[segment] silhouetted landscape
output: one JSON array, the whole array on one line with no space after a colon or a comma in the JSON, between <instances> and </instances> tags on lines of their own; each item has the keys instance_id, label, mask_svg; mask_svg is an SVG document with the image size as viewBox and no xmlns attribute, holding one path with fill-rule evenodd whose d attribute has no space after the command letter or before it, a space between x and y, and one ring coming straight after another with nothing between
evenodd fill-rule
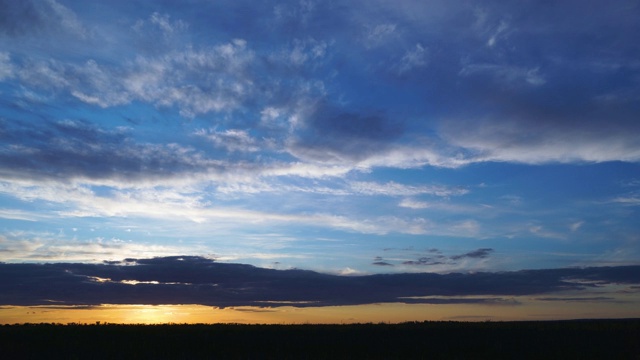
<instances>
[{"instance_id":1,"label":"silhouetted landscape","mask_svg":"<svg viewBox=\"0 0 640 360\"><path fill-rule=\"evenodd\" d=\"M135 358L194 359L206 358L213 359L478 359L640 359L640 319L590 320L523 322L414 322L398 324L302 325L267 325L207 324L185 325L174 324L154 325L82 324L35 324L5 325L0 327L0 346L4 359L38 359L42 358L91 359Z\"/></svg>"}]
</instances>

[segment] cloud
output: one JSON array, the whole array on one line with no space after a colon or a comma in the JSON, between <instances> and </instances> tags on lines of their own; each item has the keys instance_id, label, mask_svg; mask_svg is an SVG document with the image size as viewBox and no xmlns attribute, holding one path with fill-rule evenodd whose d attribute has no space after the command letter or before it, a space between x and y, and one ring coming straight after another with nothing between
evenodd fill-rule
<instances>
[{"instance_id":1,"label":"cloud","mask_svg":"<svg viewBox=\"0 0 640 360\"><path fill-rule=\"evenodd\" d=\"M11 78L14 76L15 70L13 65L11 62L10 56L8 53L4 52L0 52L0 81Z\"/></svg>"},{"instance_id":2,"label":"cloud","mask_svg":"<svg viewBox=\"0 0 640 360\"><path fill-rule=\"evenodd\" d=\"M74 185L68 186L60 185L56 186L20 185L0 182L0 192L25 201L41 200L60 205L50 214L60 218L77 218L110 217L163 220L167 223L180 223L186 220L198 223L214 223L218 226L256 226L294 224L301 224L309 226L338 229L350 232L384 235L390 233L423 234L434 232L439 233L444 230L432 226L430 222L422 218L406 219L394 216L350 216L321 212L290 213L285 211L278 212L273 209L267 211L251 210L229 205L213 205L203 199L204 193L173 189L138 189L134 192L129 189L113 190L106 196L95 192L89 187Z\"/></svg>"},{"instance_id":3,"label":"cloud","mask_svg":"<svg viewBox=\"0 0 640 360\"><path fill-rule=\"evenodd\" d=\"M212 142L215 146L224 148L229 152L256 152L263 149L261 142L252 137L246 130L234 129L229 129L222 131L217 131L212 129L208 131L204 130L197 131L196 135L203 136Z\"/></svg>"},{"instance_id":4,"label":"cloud","mask_svg":"<svg viewBox=\"0 0 640 360\"><path fill-rule=\"evenodd\" d=\"M291 154L302 160L325 163L356 163L384 150L396 139L402 135L403 129L401 124L378 114L364 114L341 111L326 103L319 103L313 107L290 143L288 150Z\"/></svg>"},{"instance_id":5,"label":"cloud","mask_svg":"<svg viewBox=\"0 0 640 360\"><path fill-rule=\"evenodd\" d=\"M99 237L85 240L66 240L58 234L42 233L11 232L0 235L0 261L15 262L15 261L38 262L72 261L89 262L95 262L99 259L106 259L115 260L142 254L146 256L165 256L180 253L187 253L192 254L206 252L201 246L164 245L133 242L116 238L107 239Z\"/></svg>"},{"instance_id":6,"label":"cloud","mask_svg":"<svg viewBox=\"0 0 640 360\"><path fill-rule=\"evenodd\" d=\"M381 266L394 266L393 264L383 261L376 261L372 263L372 265Z\"/></svg>"},{"instance_id":7,"label":"cloud","mask_svg":"<svg viewBox=\"0 0 640 360\"><path fill-rule=\"evenodd\" d=\"M377 256L372 264L372 265L379 266L394 266L394 265L384 260L382 257L378 256Z\"/></svg>"},{"instance_id":8,"label":"cloud","mask_svg":"<svg viewBox=\"0 0 640 360\"><path fill-rule=\"evenodd\" d=\"M196 174L211 171L221 165L219 161L209 160L193 149L174 144L137 144L128 138L126 129L105 130L90 122L75 120L53 121L43 121L36 125L31 122L18 120L12 122L0 121L0 131L5 132L4 151L0 157L0 175L5 179L42 181L51 180L63 182L77 180L106 184L112 181L133 182L175 177L179 173Z\"/></svg>"},{"instance_id":9,"label":"cloud","mask_svg":"<svg viewBox=\"0 0 640 360\"><path fill-rule=\"evenodd\" d=\"M430 250L428 255L421 257L416 260L411 260L403 261L401 265L418 266L438 266L441 268L446 265L448 267L455 266L459 264L462 259L462 261L473 260L480 260L487 259L494 250L490 248L481 248L479 249L462 254L447 256L443 255L439 250L435 249Z\"/></svg>"},{"instance_id":10,"label":"cloud","mask_svg":"<svg viewBox=\"0 0 640 360\"><path fill-rule=\"evenodd\" d=\"M405 185L391 181L383 184L372 182L351 182L350 187L355 193L369 195L403 196L411 196L428 194L441 197L458 196L466 194L469 190L463 187L439 186L430 186L426 185L418 186Z\"/></svg>"},{"instance_id":11,"label":"cloud","mask_svg":"<svg viewBox=\"0 0 640 360\"><path fill-rule=\"evenodd\" d=\"M446 258L442 256L437 256L435 259L431 257L422 257L416 260L410 260L402 262L403 265L417 265L422 266L441 265L446 263L437 259L445 259L446 261Z\"/></svg>"},{"instance_id":12,"label":"cloud","mask_svg":"<svg viewBox=\"0 0 640 360\"><path fill-rule=\"evenodd\" d=\"M411 274L352 276L327 275L303 270L278 270L257 268L249 265L220 263L206 258L189 256L173 256L163 258L141 259L129 258L124 263L94 264L62 263L34 264L0 264L0 305L45 305L54 302L67 305L132 304L198 304L221 307L236 306L293 306L297 307L366 304L386 302L427 303L466 303L504 301L491 296L509 296L549 294L570 289L576 291L591 287L583 283L582 279L597 280L604 283L639 284L638 266L602 268L531 270L514 272L454 274ZM481 296L475 300L461 296Z\"/></svg>"},{"instance_id":13,"label":"cloud","mask_svg":"<svg viewBox=\"0 0 640 360\"><path fill-rule=\"evenodd\" d=\"M458 161L460 165L489 161L533 164L556 163L572 163L618 161L636 162L640 160L640 144L636 135L640 132L636 125L622 126L627 120L619 118L613 121L620 123L609 128L601 127L596 120L582 124L582 127L570 128L571 120L554 124L547 122L534 125L530 118L522 121L502 120L445 122L441 133L453 145L459 146L467 155Z\"/></svg>"},{"instance_id":14,"label":"cloud","mask_svg":"<svg viewBox=\"0 0 640 360\"><path fill-rule=\"evenodd\" d=\"M430 207L430 205L428 202L413 200L415 199L404 198L406 199L402 199L398 206L408 208L415 209L425 209Z\"/></svg>"},{"instance_id":15,"label":"cloud","mask_svg":"<svg viewBox=\"0 0 640 360\"><path fill-rule=\"evenodd\" d=\"M46 216L35 214L30 213L26 211L14 209L0 209L0 218L5 219L10 219L27 221L34 222Z\"/></svg>"},{"instance_id":16,"label":"cloud","mask_svg":"<svg viewBox=\"0 0 640 360\"><path fill-rule=\"evenodd\" d=\"M297 29L296 38L284 37L274 48L262 48L265 37L258 29L265 22L250 23L246 31L233 28L241 37L228 36L225 41L200 42L193 36L148 52L126 53L119 59L106 58L98 49L90 48L80 62L61 56L51 58L6 52L0 58L0 78L16 80L27 91L64 100L69 96L77 101L107 109L143 102L164 110L176 110L186 120L202 115L259 112L267 109L278 110L270 130L271 145L304 161L369 169L373 167L419 168L424 166L455 167L486 161L530 163L602 161L638 161L640 154L634 103L595 101L613 94L633 96L633 83L615 80L634 69L624 50L630 47L629 39L621 39L608 57L588 50L593 46L580 43L580 53L595 53L577 64L571 55L553 53L555 61L539 54L529 54L527 46L502 49L501 42L532 43L544 49L557 50L553 45L573 40L571 32L554 32L549 29L571 27L567 24L549 24L537 7L527 6L480 7L463 4L431 4L428 11L418 3L395 6L380 1L360 15L357 6L344 6L336 16L326 17L335 12L331 5L307 1L272 7L277 24L271 24L276 30ZM417 137L406 139L406 123L392 103L377 100L375 110L356 92L339 90L346 69L362 68L361 76L379 75L363 64L387 63L375 50L360 57L357 46L371 47L390 38L394 40L394 52L404 46L391 69L403 74L419 68L422 72L434 71L416 97L428 100L428 112L417 115L430 121ZM146 43L156 43L153 31L159 32L161 38L208 29L167 14L170 7L153 12L115 35L110 40L140 36ZM74 12L54 1L42 2L2 3L5 8L26 24L58 23L70 31L85 32ZM432 30L438 24L459 29L445 45ZM364 25L365 35L343 38L333 36L354 23ZM386 79L376 84L387 89L385 94L415 92ZM623 15L616 28L635 28L628 15L604 7L601 13ZM571 23L590 35L600 28L603 20L593 19L593 24ZM534 20L515 20L524 12L551 28L534 28ZM245 131L237 123L217 131ZM18 28L8 19L5 32L15 34ZM567 5L549 10L556 14L568 11ZM432 52L425 44L436 43L440 49ZM481 45L469 42L480 35ZM461 51L472 44L477 51ZM271 6L252 9L260 13ZM402 107L422 107L404 102ZM393 23L384 15L395 14ZM427 17L436 23L418 20ZM558 104L559 95L567 100ZM561 39L549 39L551 33Z\"/></svg>"},{"instance_id":17,"label":"cloud","mask_svg":"<svg viewBox=\"0 0 640 360\"><path fill-rule=\"evenodd\" d=\"M149 27L153 27L161 32L164 37L171 37L174 33L183 31L187 30L189 26L185 21L179 20L172 21L170 15L166 14L161 14L157 12L153 12L150 16L148 20L139 20L133 25L133 29L137 32L143 32Z\"/></svg>"},{"instance_id":18,"label":"cloud","mask_svg":"<svg viewBox=\"0 0 640 360\"><path fill-rule=\"evenodd\" d=\"M368 26L365 32L364 37L364 43L367 48L374 48L381 45L390 40L394 38L394 34L396 34L396 24L388 23L384 23L382 24L378 24L374 26Z\"/></svg>"},{"instance_id":19,"label":"cloud","mask_svg":"<svg viewBox=\"0 0 640 360\"><path fill-rule=\"evenodd\" d=\"M569 227L572 232L575 232L579 230L585 223L584 221L576 221L578 222L571 223L569 226Z\"/></svg>"},{"instance_id":20,"label":"cloud","mask_svg":"<svg viewBox=\"0 0 640 360\"><path fill-rule=\"evenodd\" d=\"M92 58L81 64L65 62L53 59L45 60L28 59L21 64L10 64L15 68L14 72L24 84L36 90L54 90L59 93L64 92L83 102L105 108L130 104L134 101L143 101L161 108L177 107L183 117L192 118L197 115L211 112L230 111L241 107L252 93L254 87L252 73L254 55L244 40L236 39L230 42L200 49L189 47L182 50L168 50L160 55L150 56L139 56L134 59L122 62L119 67L102 64Z\"/></svg>"},{"instance_id":21,"label":"cloud","mask_svg":"<svg viewBox=\"0 0 640 360\"><path fill-rule=\"evenodd\" d=\"M416 44L415 48L411 50L407 50L404 54L397 66L398 72L401 75L412 70L417 68L421 68L427 66L428 62L428 51L420 44Z\"/></svg>"},{"instance_id":22,"label":"cloud","mask_svg":"<svg viewBox=\"0 0 640 360\"><path fill-rule=\"evenodd\" d=\"M549 8L528 4L478 4L438 1L428 3L379 1L340 4L312 1L255 4L245 1L200 2L188 10L167 1L150 8L142 3L102 5L47 0L14 2L0 0L0 41L6 46L0 53L0 191L8 203L0 212L6 223L46 226L58 221L154 221L161 224L197 224L198 228L228 227L248 231L288 225L318 227L351 233L429 235L486 239L490 228L516 228L502 221L524 224L510 234L528 238L599 237L586 233L599 226L597 217L582 217L577 207L563 207L562 213L574 212L550 227L542 209L534 209L540 223L522 219L524 207L504 209L488 201L495 211L479 211L466 204L485 202L484 196L503 195L493 184L473 194L468 184L503 165L482 165L487 162L529 164L640 161L640 127L638 121L638 71L636 11L594 3L590 10L563 3ZM382 261L403 269L401 261L409 261L413 270L438 261L479 264L494 257L468 256L461 251L441 260L429 253ZM639 196L632 193L600 196L613 208L633 212ZM629 224L614 237L633 240ZM577 225L580 218L589 219L590 227ZM526 205L545 206L547 198Z\"/></svg>"},{"instance_id":23,"label":"cloud","mask_svg":"<svg viewBox=\"0 0 640 360\"><path fill-rule=\"evenodd\" d=\"M507 22L503 21L501 21L497 28L493 31L490 37L487 42L487 46L492 47L496 45L496 43L497 39L501 36L503 36L503 34L509 27Z\"/></svg>"},{"instance_id":24,"label":"cloud","mask_svg":"<svg viewBox=\"0 0 640 360\"><path fill-rule=\"evenodd\" d=\"M598 296L600 297L544 297L536 298L536 300L541 301L550 301L573 302L616 302L620 301L612 297L611 297Z\"/></svg>"},{"instance_id":25,"label":"cloud","mask_svg":"<svg viewBox=\"0 0 640 360\"><path fill-rule=\"evenodd\" d=\"M0 5L0 33L11 36L22 36L31 33L37 33L40 35L45 35L61 31L82 38L87 37L87 30L78 19L75 13L68 8L54 0L38 1L27 0L18 2L7 0L1 0Z\"/></svg>"},{"instance_id":26,"label":"cloud","mask_svg":"<svg viewBox=\"0 0 640 360\"><path fill-rule=\"evenodd\" d=\"M483 259L488 257L490 253L494 251L493 249L489 248L482 248L464 254L452 256L451 257L452 260L457 260L467 258L476 258Z\"/></svg>"},{"instance_id":27,"label":"cloud","mask_svg":"<svg viewBox=\"0 0 640 360\"><path fill-rule=\"evenodd\" d=\"M624 196L620 196L615 198L611 200L611 202L616 203L622 204L628 206L636 206L640 205L640 196L639 196L635 194L630 194L632 195Z\"/></svg>"},{"instance_id":28,"label":"cloud","mask_svg":"<svg viewBox=\"0 0 640 360\"><path fill-rule=\"evenodd\" d=\"M139 142L134 139L131 129L120 127L113 129L103 128L91 122L76 120L66 120L58 121L45 119L37 124L16 119L9 121L0 119L0 130L4 137L3 151L0 155L0 176L7 181L25 181L33 184L55 182L76 184L113 186L117 188L183 185L194 185L214 179L229 184L246 182L255 183L262 177L280 177L295 176L307 178L340 177L351 171L351 167L278 161L262 162L259 157L238 161L230 156L222 160L216 159L205 150L175 143L155 143ZM229 152L254 153L263 149L264 141L253 138L244 130L231 129L222 131L201 131L196 133Z\"/></svg>"},{"instance_id":29,"label":"cloud","mask_svg":"<svg viewBox=\"0 0 640 360\"><path fill-rule=\"evenodd\" d=\"M320 61L325 57L329 45L324 41L319 41L312 38L304 40L295 39L290 47L287 48L276 56L271 58L270 60L285 64L291 67L298 68L307 65L318 66Z\"/></svg>"}]
</instances>

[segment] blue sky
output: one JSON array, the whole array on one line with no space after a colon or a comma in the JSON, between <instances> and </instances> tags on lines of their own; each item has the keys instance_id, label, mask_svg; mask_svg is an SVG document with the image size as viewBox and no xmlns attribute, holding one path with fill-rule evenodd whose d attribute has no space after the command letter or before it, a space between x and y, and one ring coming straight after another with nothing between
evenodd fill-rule
<instances>
[{"instance_id":1,"label":"blue sky","mask_svg":"<svg viewBox=\"0 0 640 360\"><path fill-rule=\"evenodd\" d=\"M638 265L640 261L640 48L635 35L640 33L638 1L566 1L544 4L533 1L269 1L41 1L0 1L0 261L8 263L33 262L98 262L161 256L190 255L277 269L301 268L334 274L492 271L590 266Z\"/></svg>"}]
</instances>

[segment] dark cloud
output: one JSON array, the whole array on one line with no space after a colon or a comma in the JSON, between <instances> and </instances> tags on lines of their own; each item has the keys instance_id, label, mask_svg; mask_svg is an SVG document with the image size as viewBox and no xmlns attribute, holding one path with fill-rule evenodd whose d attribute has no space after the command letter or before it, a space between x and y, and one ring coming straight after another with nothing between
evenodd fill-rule
<instances>
[{"instance_id":1,"label":"dark cloud","mask_svg":"<svg viewBox=\"0 0 640 360\"><path fill-rule=\"evenodd\" d=\"M597 268L533 270L494 273L410 274L386 274L350 277L324 274L301 270L279 270L258 268L249 265L220 263L202 257L176 256L150 259L128 259L122 264L83 264L65 263L43 264L0 264L0 305L54 305L141 304L198 304L222 307L237 306L318 306L364 304L386 302L430 303L511 302L503 296L542 294L565 290L577 290L594 287L587 282L640 284L640 266L607 267ZM472 300L459 298L476 294L487 298ZM441 301L433 296L451 297Z\"/></svg>"},{"instance_id":2,"label":"dark cloud","mask_svg":"<svg viewBox=\"0 0 640 360\"><path fill-rule=\"evenodd\" d=\"M380 266L394 266L394 265L388 262L384 261L375 261L371 264L373 265Z\"/></svg>"},{"instance_id":3,"label":"dark cloud","mask_svg":"<svg viewBox=\"0 0 640 360\"><path fill-rule=\"evenodd\" d=\"M451 256L450 258L453 260L457 260L465 258L481 258L479 259L487 258L492 251L493 253L493 249L489 248L481 248L464 254Z\"/></svg>"},{"instance_id":4,"label":"dark cloud","mask_svg":"<svg viewBox=\"0 0 640 360\"><path fill-rule=\"evenodd\" d=\"M388 118L384 114L348 112L321 101L314 109L306 122L304 128L297 134L298 138L291 149L292 153L297 156L318 161L360 161L387 148L403 134L403 127L401 123Z\"/></svg>"},{"instance_id":5,"label":"dark cloud","mask_svg":"<svg viewBox=\"0 0 640 360\"><path fill-rule=\"evenodd\" d=\"M74 120L56 121L42 120L36 123L16 120L11 122L0 119L0 137L3 143L3 150L0 156L0 176L5 178L51 180L67 181L76 178L96 180L145 180L157 178L171 178L178 174L188 172L194 175L205 170L210 164L192 149L173 145L140 144L131 140L123 130L106 130L86 121Z\"/></svg>"},{"instance_id":6,"label":"dark cloud","mask_svg":"<svg viewBox=\"0 0 640 360\"><path fill-rule=\"evenodd\" d=\"M545 301L553 301L574 302L601 302L605 301L612 302L618 301L611 297L542 297L540 298L536 298L536 300Z\"/></svg>"},{"instance_id":7,"label":"dark cloud","mask_svg":"<svg viewBox=\"0 0 640 360\"><path fill-rule=\"evenodd\" d=\"M384 260L384 258L380 256L376 256L373 261L372 265L381 266L394 266L393 264L388 262Z\"/></svg>"},{"instance_id":8,"label":"dark cloud","mask_svg":"<svg viewBox=\"0 0 640 360\"><path fill-rule=\"evenodd\" d=\"M520 305L521 303L511 298L492 297L482 298L466 298L446 297L432 298L426 297L424 298L410 298L402 299L403 302L409 304L413 303L422 304L472 304L512 306Z\"/></svg>"},{"instance_id":9,"label":"dark cloud","mask_svg":"<svg viewBox=\"0 0 640 360\"><path fill-rule=\"evenodd\" d=\"M482 248L462 254L449 256L441 255L441 251L437 249L430 249L427 251L431 254L437 254L434 256L427 256L421 257L416 260L409 260L402 263L404 265L429 266L447 264L455 264L459 260L467 258L474 259L484 259L489 257L494 250L490 248Z\"/></svg>"},{"instance_id":10,"label":"dark cloud","mask_svg":"<svg viewBox=\"0 0 640 360\"><path fill-rule=\"evenodd\" d=\"M394 266L394 265L386 261L385 261L383 257L378 256L374 258L374 263L373 261L372 265L381 266Z\"/></svg>"},{"instance_id":11,"label":"dark cloud","mask_svg":"<svg viewBox=\"0 0 640 360\"><path fill-rule=\"evenodd\" d=\"M422 257L418 259L414 261L414 260L405 261L401 264L406 265L420 265L424 266L433 265L438 265L443 264L445 263L440 260L445 258L444 257L430 258L432 257Z\"/></svg>"},{"instance_id":12,"label":"dark cloud","mask_svg":"<svg viewBox=\"0 0 640 360\"><path fill-rule=\"evenodd\" d=\"M449 113L439 133L451 143L475 151L476 160L512 161L530 163L621 160L638 161L640 126L637 120L640 111L635 104L640 97L637 84L639 66L636 60L640 54L640 48L631 34L640 32L640 25L634 20L640 13L637 3L628 2L612 8L603 2L590 2L587 8L570 1L548 7L532 3L489 5L480 7L476 17L479 39L466 39L479 52L461 57L457 87L458 95L451 100L464 105ZM445 78L442 86L449 90L452 78ZM497 38L496 25L503 30ZM495 42L476 43L490 39Z\"/></svg>"}]
</instances>

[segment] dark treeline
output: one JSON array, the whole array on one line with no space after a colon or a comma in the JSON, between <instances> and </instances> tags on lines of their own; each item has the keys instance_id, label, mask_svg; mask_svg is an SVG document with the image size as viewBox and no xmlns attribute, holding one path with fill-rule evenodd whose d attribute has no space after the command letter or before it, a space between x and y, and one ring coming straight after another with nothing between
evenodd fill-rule
<instances>
[{"instance_id":1,"label":"dark treeline","mask_svg":"<svg viewBox=\"0 0 640 360\"><path fill-rule=\"evenodd\" d=\"M44 358L93 359L153 358L158 359L475 359L479 358L504 359L640 359L640 319L627 320L599 320L520 322L431 322L392 324L306 325L237 325L233 324L159 325L73 324L69 325L43 324L0 325L0 357L8 359L40 359Z\"/></svg>"}]
</instances>

